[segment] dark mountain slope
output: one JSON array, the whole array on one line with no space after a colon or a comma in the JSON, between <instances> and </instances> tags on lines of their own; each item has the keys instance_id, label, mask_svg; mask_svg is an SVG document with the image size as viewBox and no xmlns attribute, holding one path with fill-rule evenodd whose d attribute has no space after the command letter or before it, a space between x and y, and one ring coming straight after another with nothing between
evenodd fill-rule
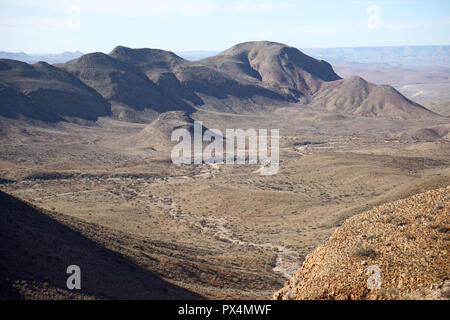
<instances>
[{"instance_id":1,"label":"dark mountain slope","mask_svg":"<svg viewBox=\"0 0 450 320\"><path fill-rule=\"evenodd\" d=\"M59 221L66 219L63 215L52 214L52 216L0 191L0 300L11 299L88 299L96 298L103 299L200 299L199 295L169 283L139 266L121 254L108 249L81 234L79 230L74 230ZM78 265L81 269L81 290L67 290L66 281L69 276L66 272L68 265ZM72 218L66 218L74 220L76 225L82 229L83 234L94 234L105 239L112 235L103 229ZM121 239L115 239L114 246L118 248L122 246Z\"/></svg>"},{"instance_id":2,"label":"dark mountain slope","mask_svg":"<svg viewBox=\"0 0 450 320\"><path fill-rule=\"evenodd\" d=\"M181 84L176 76L176 72L184 66L190 65L190 63L171 52L157 49L133 49L121 46L118 46L111 51L110 56L118 60L133 66L137 69L141 70L148 78L157 84L166 95L179 101L187 101L195 105L202 105L203 101L193 92Z\"/></svg>"},{"instance_id":3,"label":"dark mountain slope","mask_svg":"<svg viewBox=\"0 0 450 320\"><path fill-rule=\"evenodd\" d=\"M69 73L43 62L32 65L13 60L0 59L0 116L16 118L20 115L35 119L49 121L61 121L65 116L82 118L95 121L99 116L106 116L110 114L109 104L94 90Z\"/></svg>"},{"instance_id":4,"label":"dark mountain slope","mask_svg":"<svg viewBox=\"0 0 450 320\"><path fill-rule=\"evenodd\" d=\"M121 61L102 53L91 53L66 63L56 65L60 68L72 73L86 84L99 92L102 96L113 104L119 103L136 110L152 109L161 112L177 109L185 109L189 111L193 111L185 101L175 99L173 95L168 95L144 74L141 69L131 64Z\"/></svg>"}]
</instances>

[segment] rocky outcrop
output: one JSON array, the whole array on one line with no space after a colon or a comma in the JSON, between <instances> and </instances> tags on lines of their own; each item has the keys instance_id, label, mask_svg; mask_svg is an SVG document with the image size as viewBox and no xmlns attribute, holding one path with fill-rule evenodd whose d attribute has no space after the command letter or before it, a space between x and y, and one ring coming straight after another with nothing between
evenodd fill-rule
<instances>
[{"instance_id":1,"label":"rocky outcrop","mask_svg":"<svg viewBox=\"0 0 450 320\"><path fill-rule=\"evenodd\" d=\"M325 244L306 257L302 266L285 285L281 290L274 294L274 299L444 299L450 299L449 285L450 269L449 242L450 218L450 185L448 187L415 195L409 198L386 204L350 218L339 227ZM379 282L376 282L376 270L380 271Z\"/></svg>"}]
</instances>

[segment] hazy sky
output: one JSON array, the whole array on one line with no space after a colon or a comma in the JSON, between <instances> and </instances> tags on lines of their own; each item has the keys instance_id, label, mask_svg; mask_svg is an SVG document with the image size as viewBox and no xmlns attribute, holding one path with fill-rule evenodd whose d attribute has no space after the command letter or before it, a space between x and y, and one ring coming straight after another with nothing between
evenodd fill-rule
<instances>
[{"instance_id":1,"label":"hazy sky","mask_svg":"<svg viewBox=\"0 0 450 320\"><path fill-rule=\"evenodd\" d=\"M393 0L375 1L353 0L286 0L282 1L268 0L231 0L225 1L213 0L121 0L0 0L0 50L6 51L36 53L55 53L79 50L85 52L99 51L108 52L117 45L158 48L176 51L191 50L222 50L240 42L255 40L271 40L302 48L323 47L450 44L450 0Z\"/></svg>"}]
</instances>

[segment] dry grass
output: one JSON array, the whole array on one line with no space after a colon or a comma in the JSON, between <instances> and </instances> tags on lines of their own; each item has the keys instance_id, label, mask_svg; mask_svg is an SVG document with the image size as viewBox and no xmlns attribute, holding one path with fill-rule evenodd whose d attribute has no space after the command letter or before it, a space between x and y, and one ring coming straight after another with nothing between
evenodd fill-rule
<instances>
[{"instance_id":1,"label":"dry grass","mask_svg":"<svg viewBox=\"0 0 450 320\"><path fill-rule=\"evenodd\" d=\"M447 141L441 140L429 144L392 138L399 131L429 125L426 121L420 123L405 121L400 122L377 119L352 118L323 123L311 121L297 109L288 109L269 115L243 116L199 111L192 117L203 120L208 128L281 128L281 165L278 175L265 177L254 173L255 166L220 166L216 169L205 166L173 166L166 154L138 148L127 142L145 126L102 118L94 127L69 124L27 126L30 135L24 135L19 129L23 123L3 123L7 134L1 139L0 189L41 208L60 214L63 223L76 227L81 223L108 231L97 234L84 227L77 229L86 237L113 251L119 252L138 265L172 283L208 298L270 298L286 279L285 273L291 274L300 266L306 255L325 242L337 227L349 217L378 205L400 199L421 191L448 185L450 181L450 149ZM371 256L372 252L362 250L360 254Z\"/></svg>"}]
</instances>

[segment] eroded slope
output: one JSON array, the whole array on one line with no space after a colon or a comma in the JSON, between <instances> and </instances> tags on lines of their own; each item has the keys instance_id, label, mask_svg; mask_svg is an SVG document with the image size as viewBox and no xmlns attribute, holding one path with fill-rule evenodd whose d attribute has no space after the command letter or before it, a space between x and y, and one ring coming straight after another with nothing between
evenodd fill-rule
<instances>
[{"instance_id":1,"label":"eroded slope","mask_svg":"<svg viewBox=\"0 0 450 320\"><path fill-rule=\"evenodd\" d=\"M342 226L338 228L325 244L306 257L303 265L274 297L276 299L366 299L389 298L397 299L406 298L427 298L429 288L444 288L450 274L449 244L450 210L450 186L415 195L409 198L386 204L348 219ZM378 266L381 271L381 285L379 289L369 289L367 283L368 276L366 273L369 266ZM448 290L442 290L441 294L432 298L449 298Z\"/></svg>"}]
</instances>

